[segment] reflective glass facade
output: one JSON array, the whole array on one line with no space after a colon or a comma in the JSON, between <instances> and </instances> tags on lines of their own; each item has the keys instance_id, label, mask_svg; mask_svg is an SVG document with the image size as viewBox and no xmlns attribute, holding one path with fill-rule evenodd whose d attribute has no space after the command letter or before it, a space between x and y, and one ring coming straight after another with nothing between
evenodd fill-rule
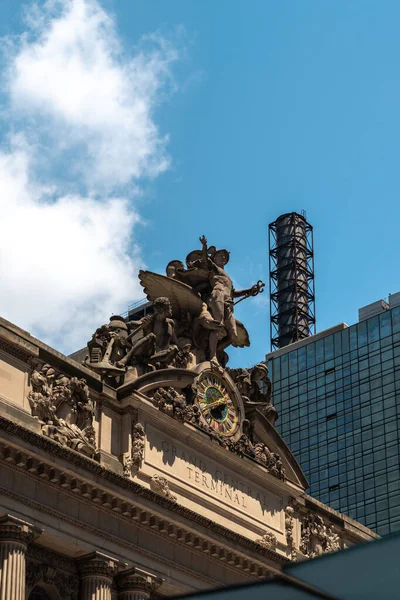
<instances>
[{"instance_id":1,"label":"reflective glass facade","mask_svg":"<svg viewBox=\"0 0 400 600\"><path fill-rule=\"evenodd\" d=\"M273 383L273 402L279 412L277 428L302 467L310 484L310 495L368 526L381 535L400 530L399 432L400 428L400 306L381 314L332 334L292 350L289 345L285 354L269 360L270 375Z\"/></svg>"}]
</instances>

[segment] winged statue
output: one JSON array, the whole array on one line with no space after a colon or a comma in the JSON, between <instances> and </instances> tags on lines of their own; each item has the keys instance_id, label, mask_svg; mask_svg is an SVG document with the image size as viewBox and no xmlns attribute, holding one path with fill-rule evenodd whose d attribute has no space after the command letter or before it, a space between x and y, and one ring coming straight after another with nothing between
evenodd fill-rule
<instances>
[{"instance_id":1,"label":"winged statue","mask_svg":"<svg viewBox=\"0 0 400 600\"><path fill-rule=\"evenodd\" d=\"M235 290L232 281L224 268L229 260L229 252L225 249L217 250L215 246L208 246L206 239L203 235L200 239L202 248L189 253L186 258L186 267L182 261L174 260L167 264L166 275L140 270L138 277L147 297L152 303L153 313L143 317L138 321L125 321L120 317L112 317L110 324L97 330L93 340L88 345L92 355L86 363L96 370L106 371L108 362L112 374L140 365L146 369L172 367L192 368L204 361L208 361L224 368L229 358L224 350L230 345L241 348L251 345L246 327L234 317L234 304L263 291L264 283L260 281L248 289Z\"/></svg>"},{"instance_id":2,"label":"winged statue","mask_svg":"<svg viewBox=\"0 0 400 600\"><path fill-rule=\"evenodd\" d=\"M212 337L214 331L217 342L214 352L209 354L210 361L219 354L231 343L236 347L245 347L250 345L248 332L241 322L235 319L237 334L234 340L230 339L228 330L223 323L214 319L211 312L199 293L194 291L194 288L175 277L170 277L148 271L139 271L139 281L143 287L148 300L154 301L162 295L170 300L172 315L177 322L184 326L182 332L189 336L191 331L183 331L192 326L193 346L201 349L205 335ZM197 281L196 275L191 272L192 281Z\"/></svg>"}]
</instances>

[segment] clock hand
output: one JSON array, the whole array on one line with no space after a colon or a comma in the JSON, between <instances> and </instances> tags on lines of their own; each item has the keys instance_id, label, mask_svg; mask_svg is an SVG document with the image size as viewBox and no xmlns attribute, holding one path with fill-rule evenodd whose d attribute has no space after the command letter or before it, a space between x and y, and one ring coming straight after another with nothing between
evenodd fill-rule
<instances>
[{"instance_id":1,"label":"clock hand","mask_svg":"<svg viewBox=\"0 0 400 600\"><path fill-rule=\"evenodd\" d=\"M208 404L204 407L204 411L207 412L208 412L214 408L222 404L226 404L227 403L225 399L220 399L212 403Z\"/></svg>"}]
</instances>

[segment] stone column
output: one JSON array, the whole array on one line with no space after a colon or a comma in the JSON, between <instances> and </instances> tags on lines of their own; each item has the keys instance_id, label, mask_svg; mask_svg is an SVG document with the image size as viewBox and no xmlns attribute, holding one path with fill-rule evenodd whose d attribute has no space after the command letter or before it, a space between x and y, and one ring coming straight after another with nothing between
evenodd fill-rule
<instances>
[{"instance_id":1,"label":"stone column","mask_svg":"<svg viewBox=\"0 0 400 600\"><path fill-rule=\"evenodd\" d=\"M111 590L114 574L115 576L122 567L127 566L116 559L99 552L94 552L77 560L80 574L80 600L111 600Z\"/></svg>"},{"instance_id":2,"label":"stone column","mask_svg":"<svg viewBox=\"0 0 400 600\"><path fill-rule=\"evenodd\" d=\"M118 600L148 600L153 592L161 586L162 579L137 568L132 568L119 574L117 578L118 596Z\"/></svg>"},{"instance_id":3,"label":"stone column","mask_svg":"<svg viewBox=\"0 0 400 600\"><path fill-rule=\"evenodd\" d=\"M0 518L0 600L25 600L26 572L26 554L27 546L43 531L28 523L10 515L6 515Z\"/></svg>"}]
</instances>

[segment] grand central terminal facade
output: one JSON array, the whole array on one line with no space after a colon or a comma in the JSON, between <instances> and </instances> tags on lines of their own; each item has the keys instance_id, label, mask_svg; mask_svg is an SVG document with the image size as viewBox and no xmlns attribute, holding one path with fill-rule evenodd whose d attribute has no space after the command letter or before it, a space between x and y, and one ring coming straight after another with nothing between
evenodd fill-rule
<instances>
[{"instance_id":1,"label":"grand central terminal facade","mask_svg":"<svg viewBox=\"0 0 400 600\"><path fill-rule=\"evenodd\" d=\"M298 464L273 425L278 415L274 409L267 369L262 363L250 369L229 369L226 348L250 345L246 329L233 315L234 298L246 298L261 292L260 282L247 290L235 291L224 269L230 253L210 247L202 237L202 249L189 253L185 264L175 260L168 264L166 276L148 272L138 273L145 292L154 305L154 313L134 323L116 315L94 333L84 354L68 358L16 326L0 318L0 596L2 600L135 600L174 595L281 576L284 565L346 548L378 537L370 530L307 495L308 484Z\"/></svg>"}]
</instances>

